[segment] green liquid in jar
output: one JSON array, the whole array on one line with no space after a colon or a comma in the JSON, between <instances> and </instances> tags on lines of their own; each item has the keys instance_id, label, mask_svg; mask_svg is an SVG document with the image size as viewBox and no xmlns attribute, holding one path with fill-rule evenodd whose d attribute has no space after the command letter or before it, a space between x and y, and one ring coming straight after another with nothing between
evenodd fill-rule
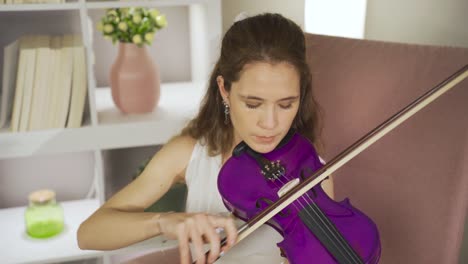
<instances>
[{"instance_id":1,"label":"green liquid in jar","mask_svg":"<svg viewBox=\"0 0 468 264\"><path fill-rule=\"evenodd\" d=\"M64 225L63 210L61 206L54 201L44 204L31 204L26 210L25 215L25 219L27 234L32 237L37 238L48 238L58 234L63 231Z\"/></svg>"},{"instance_id":2,"label":"green liquid in jar","mask_svg":"<svg viewBox=\"0 0 468 264\"><path fill-rule=\"evenodd\" d=\"M59 233L63 230L63 222L57 221L45 221L43 222L38 222L33 224L29 226L27 232L31 237L40 238L46 238L51 237Z\"/></svg>"}]
</instances>

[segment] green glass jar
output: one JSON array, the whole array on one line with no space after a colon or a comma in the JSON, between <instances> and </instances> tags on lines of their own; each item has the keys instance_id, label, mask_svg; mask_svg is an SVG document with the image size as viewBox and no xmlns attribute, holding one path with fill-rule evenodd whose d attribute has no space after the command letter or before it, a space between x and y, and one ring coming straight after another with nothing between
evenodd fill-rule
<instances>
[{"instance_id":1,"label":"green glass jar","mask_svg":"<svg viewBox=\"0 0 468 264\"><path fill-rule=\"evenodd\" d=\"M55 194L52 190L44 189L46 190L39 190L34 192L29 195L29 205L26 209L25 214L25 221L27 233L30 236L36 238L48 238L58 234L64 229L64 220L63 209L57 201L56 203Z\"/></svg>"}]
</instances>

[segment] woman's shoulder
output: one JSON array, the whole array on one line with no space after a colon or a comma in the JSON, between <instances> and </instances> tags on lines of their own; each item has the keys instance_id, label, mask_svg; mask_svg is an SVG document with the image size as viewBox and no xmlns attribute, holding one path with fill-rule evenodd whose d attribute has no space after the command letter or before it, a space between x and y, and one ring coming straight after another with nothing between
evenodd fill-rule
<instances>
[{"instance_id":1,"label":"woman's shoulder","mask_svg":"<svg viewBox=\"0 0 468 264\"><path fill-rule=\"evenodd\" d=\"M184 135L179 135L170 139L163 147L160 152L163 155L176 158L180 160L186 160L188 161L197 142L197 140L190 136Z\"/></svg>"},{"instance_id":2,"label":"woman's shoulder","mask_svg":"<svg viewBox=\"0 0 468 264\"><path fill-rule=\"evenodd\" d=\"M189 135L179 135L172 137L166 144L169 148L173 148L178 149L184 151L191 151L197 142L197 139L196 139Z\"/></svg>"},{"instance_id":3,"label":"woman's shoulder","mask_svg":"<svg viewBox=\"0 0 468 264\"><path fill-rule=\"evenodd\" d=\"M179 135L170 139L163 147L158 154L160 155L163 162L168 162L165 164L172 164L172 166L176 167L178 181L184 181L184 176L185 170L189 162L194 148L197 142L196 138L186 135Z\"/></svg>"}]
</instances>

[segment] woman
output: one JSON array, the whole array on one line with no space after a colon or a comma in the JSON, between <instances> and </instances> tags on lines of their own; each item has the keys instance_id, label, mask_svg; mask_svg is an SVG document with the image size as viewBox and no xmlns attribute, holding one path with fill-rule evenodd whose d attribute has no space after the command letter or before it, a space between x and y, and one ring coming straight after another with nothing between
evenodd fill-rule
<instances>
[{"instance_id":1,"label":"woman","mask_svg":"<svg viewBox=\"0 0 468 264\"><path fill-rule=\"evenodd\" d=\"M170 140L153 158L139 177L112 197L80 226L78 233L79 248L105 250L120 248L159 235L178 240L181 263L190 263L190 256L199 263L213 263L222 251L228 253L218 262L225 263L280 263L284 260L275 244L281 241L281 236L272 228L265 225L230 250L236 239L236 226L232 217L222 216L226 209L217 190L216 178L221 167L230 157L234 146L243 141L260 154L272 151L292 127L317 146L318 110L311 93L311 76L306 60L304 34L298 25L278 14L263 14L238 21L233 24L223 38L220 57L210 77L209 86L198 115L182 130L181 134ZM189 188L185 213L151 213L142 211L164 195L175 182L185 182ZM217 231L223 228L229 241L225 248L220 249L220 236ZM206 260L204 254L203 244L208 242L211 252ZM331 195L331 186L322 186Z\"/></svg>"}]
</instances>

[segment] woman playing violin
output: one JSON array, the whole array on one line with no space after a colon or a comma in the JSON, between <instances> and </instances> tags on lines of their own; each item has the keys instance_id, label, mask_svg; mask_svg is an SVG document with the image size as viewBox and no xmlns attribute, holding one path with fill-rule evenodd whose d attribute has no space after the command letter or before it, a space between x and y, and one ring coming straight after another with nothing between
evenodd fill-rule
<instances>
[{"instance_id":1,"label":"woman playing violin","mask_svg":"<svg viewBox=\"0 0 468 264\"><path fill-rule=\"evenodd\" d=\"M112 197L80 226L78 233L79 246L83 249L110 250L124 247L155 236L163 235L168 238L178 240L181 263L190 263L191 258L199 263L213 263L221 252L227 252L218 263L281 263L285 261L276 245L282 238L272 227L264 225L251 236L232 247L236 239L236 227L234 218L226 215L227 210L217 189L216 181L220 168L230 158L234 147L242 141L257 153L267 153L275 149L292 127L311 141L314 145L318 145L318 108L312 96L310 69L306 61L305 41L303 31L292 21L277 14L262 14L234 22L223 38L220 56L211 74L207 90L197 116L177 136L173 138L153 157L140 176ZM163 196L173 184L180 182L187 184L188 192L185 213L159 213L143 212L146 208ZM228 242L224 248L220 248L220 228L225 230ZM328 180L321 183L327 193L332 197L332 183ZM209 245L210 253L205 258L204 245Z\"/></svg>"}]
</instances>

